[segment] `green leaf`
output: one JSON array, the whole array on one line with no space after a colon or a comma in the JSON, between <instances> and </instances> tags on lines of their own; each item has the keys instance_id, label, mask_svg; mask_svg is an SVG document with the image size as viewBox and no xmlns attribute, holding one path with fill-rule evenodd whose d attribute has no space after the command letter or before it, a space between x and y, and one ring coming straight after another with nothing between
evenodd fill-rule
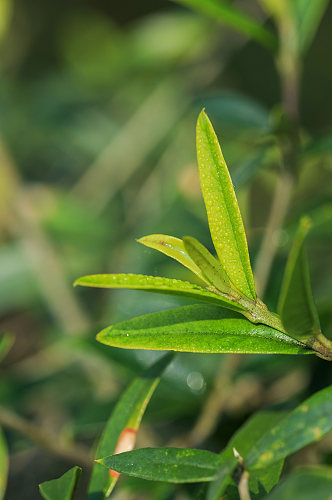
<instances>
[{"instance_id":1,"label":"green leaf","mask_svg":"<svg viewBox=\"0 0 332 500\"><path fill-rule=\"evenodd\" d=\"M251 469L263 468L280 460L313 442L318 440L326 434L332 429L332 385L313 395L266 433L262 437L250 451L245 459L245 467Z\"/></svg>"},{"instance_id":2,"label":"green leaf","mask_svg":"<svg viewBox=\"0 0 332 500\"><path fill-rule=\"evenodd\" d=\"M240 212L231 179L216 136L210 121L203 110L199 116L197 124L197 156L200 173L201 187L206 207L212 239L221 264L235 288L251 299L255 300L256 296L253 276L250 263L246 237Z\"/></svg>"},{"instance_id":3,"label":"green leaf","mask_svg":"<svg viewBox=\"0 0 332 500\"><path fill-rule=\"evenodd\" d=\"M13 335L9 333L4 333L0 338L0 361L5 357L11 348L14 342L14 335Z\"/></svg>"},{"instance_id":4,"label":"green leaf","mask_svg":"<svg viewBox=\"0 0 332 500\"><path fill-rule=\"evenodd\" d=\"M293 13L297 30L297 39L298 51L301 53L305 52L310 45L315 35L322 17L327 7L329 0L293 0L292 3Z\"/></svg>"},{"instance_id":5,"label":"green leaf","mask_svg":"<svg viewBox=\"0 0 332 500\"><path fill-rule=\"evenodd\" d=\"M247 456L251 449L259 440L263 434L273 427L285 416L285 412L267 411L262 411L253 415L233 436L227 445L226 456L224 451L223 454L224 458L230 456L234 447L242 457ZM250 491L258 494L260 490L260 484L267 493L278 483L283 465L283 460L279 460L278 462L262 469L253 470L250 475L249 483Z\"/></svg>"},{"instance_id":6,"label":"green leaf","mask_svg":"<svg viewBox=\"0 0 332 500\"><path fill-rule=\"evenodd\" d=\"M220 456L214 453L205 450L201 450L180 448L144 448L104 458L100 461L104 466L122 473L148 480L160 481L164 481L172 483L185 483L207 481L211 481L215 476L222 462Z\"/></svg>"},{"instance_id":7,"label":"green leaf","mask_svg":"<svg viewBox=\"0 0 332 500\"><path fill-rule=\"evenodd\" d=\"M219 305L228 308L235 310L243 309L230 300L220 296L201 287L185 281L160 277L156 277L143 275L127 274L100 274L81 277L76 281L74 285L105 288L113 288L136 289L153 292L180 296Z\"/></svg>"},{"instance_id":8,"label":"green leaf","mask_svg":"<svg viewBox=\"0 0 332 500\"><path fill-rule=\"evenodd\" d=\"M234 455L234 447L241 457L245 457L260 438L262 434L275 425L284 416L283 412L262 411L253 415L232 437L225 448L221 453L221 455L225 461L231 460ZM249 484L250 491L256 494L261 491L260 484L265 492L269 492L272 488L278 482L283 464L283 459L275 464L263 469L259 469L255 470L250 473ZM221 478L221 481L217 480L209 485L207 500L219 500L228 486L232 483L229 474L228 478L225 476Z\"/></svg>"},{"instance_id":9,"label":"green leaf","mask_svg":"<svg viewBox=\"0 0 332 500\"><path fill-rule=\"evenodd\" d=\"M219 0L174 0L180 3L192 8L208 16L221 23L230 26L236 30L257 41L271 50L275 49L277 45L276 39L272 33L258 22L237 9L234 5Z\"/></svg>"},{"instance_id":10,"label":"green leaf","mask_svg":"<svg viewBox=\"0 0 332 500\"><path fill-rule=\"evenodd\" d=\"M116 347L158 350L169 350L189 352L222 353L220 352L253 353L306 354L312 352L297 341L270 327L254 324L237 314L217 307L192 305L165 311L146 315L116 324L101 331L97 336L97 340L105 344Z\"/></svg>"},{"instance_id":11,"label":"green leaf","mask_svg":"<svg viewBox=\"0 0 332 500\"><path fill-rule=\"evenodd\" d=\"M39 486L40 493L45 500L72 500L80 477L82 470L80 467L76 466L69 470L59 478L41 483Z\"/></svg>"},{"instance_id":12,"label":"green leaf","mask_svg":"<svg viewBox=\"0 0 332 500\"><path fill-rule=\"evenodd\" d=\"M9 461L7 447L4 436L0 428L0 500L4 498L7 482L8 471L9 465Z\"/></svg>"},{"instance_id":13,"label":"green leaf","mask_svg":"<svg viewBox=\"0 0 332 500\"><path fill-rule=\"evenodd\" d=\"M137 431L146 408L160 380L161 375L173 358L173 354L168 353L150 367L140 376L136 378L122 395L111 415L106 425L98 446L96 453L96 458L101 458L109 455L121 450L130 449L134 444ZM118 473L110 472L96 462L93 469L88 491L88 500L102 500L108 496L114 487L118 478Z\"/></svg>"},{"instance_id":14,"label":"green leaf","mask_svg":"<svg viewBox=\"0 0 332 500\"><path fill-rule=\"evenodd\" d=\"M194 273L203 281L208 284L210 284L206 279L199 268L188 254L185 248L183 241L180 239L175 237L159 234L148 235L137 240L140 243L146 246L157 250L176 260L186 267Z\"/></svg>"},{"instance_id":15,"label":"green leaf","mask_svg":"<svg viewBox=\"0 0 332 500\"><path fill-rule=\"evenodd\" d=\"M296 499L307 500L327 500L331 498L332 486L332 467L306 467L298 470L286 477L264 500L292 500Z\"/></svg>"},{"instance_id":16,"label":"green leaf","mask_svg":"<svg viewBox=\"0 0 332 500\"><path fill-rule=\"evenodd\" d=\"M199 241L191 237L184 237L183 240L185 248L187 252L195 263L202 271L208 279L211 284L218 290L224 293L229 293L231 290L231 286L227 275L220 263Z\"/></svg>"},{"instance_id":17,"label":"green leaf","mask_svg":"<svg viewBox=\"0 0 332 500\"><path fill-rule=\"evenodd\" d=\"M222 464L217 473L215 478L208 487L206 498L206 500L220 500L220 499L226 490L231 481L231 477L238 463L238 459L236 459L233 452L233 456Z\"/></svg>"},{"instance_id":18,"label":"green leaf","mask_svg":"<svg viewBox=\"0 0 332 500\"><path fill-rule=\"evenodd\" d=\"M310 228L310 220L306 217L301 220L299 229L295 237L294 241L287 263L278 306L278 310L282 320L285 329L291 336L299 340L305 340L320 332L320 328L318 315L314 301L311 286L308 265L304 245L305 238Z\"/></svg>"}]
</instances>

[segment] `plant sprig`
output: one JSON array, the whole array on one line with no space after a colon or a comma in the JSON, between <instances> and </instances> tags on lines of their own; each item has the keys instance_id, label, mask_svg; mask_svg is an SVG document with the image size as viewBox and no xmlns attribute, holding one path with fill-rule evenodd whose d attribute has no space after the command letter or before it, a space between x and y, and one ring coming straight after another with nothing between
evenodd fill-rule
<instances>
[{"instance_id":1,"label":"plant sprig","mask_svg":"<svg viewBox=\"0 0 332 500\"><path fill-rule=\"evenodd\" d=\"M298 353L313 352L323 359L332 360L332 344L323 334L319 327L318 315L313 301L308 269L303 248L305 233L303 223L291 251L285 274L279 306L281 317L272 311L256 296L255 285L244 227L231 178L212 124L203 109L197 120L197 155L202 192L206 208L211 236L217 254L216 258L195 238L186 236L182 239L160 234L155 234L138 239L139 243L159 251L176 260L193 272L202 282L201 286L175 279L131 274L107 274L83 276L76 281L75 285L96 287L137 289L181 296L230 309L245 316L246 320L240 320L235 316L226 315L215 324L212 319L206 319L202 325L193 324L188 317L183 323L180 310L175 310L175 320L171 323L173 327L153 332L157 337L151 342L151 315L140 319L139 328L120 324L106 329L98 335L98 340L112 346L151 349L165 349L196 352L281 352ZM271 339L285 346L271 348ZM182 341L176 336L182 331Z\"/></svg>"}]
</instances>

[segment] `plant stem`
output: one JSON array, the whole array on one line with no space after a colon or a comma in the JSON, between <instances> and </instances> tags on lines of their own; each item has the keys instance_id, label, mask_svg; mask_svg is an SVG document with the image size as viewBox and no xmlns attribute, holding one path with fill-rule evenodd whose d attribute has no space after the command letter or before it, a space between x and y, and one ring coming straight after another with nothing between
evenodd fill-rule
<instances>
[{"instance_id":1,"label":"plant stem","mask_svg":"<svg viewBox=\"0 0 332 500\"><path fill-rule=\"evenodd\" d=\"M243 471L238 485L238 489L240 500L251 500L251 498L249 490L249 472L247 471Z\"/></svg>"},{"instance_id":2,"label":"plant stem","mask_svg":"<svg viewBox=\"0 0 332 500\"><path fill-rule=\"evenodd\" d=\"M280 231L284 224L292 197L294 181L292 176L288 171L283 171L278 180L266 228L258 255L255 270L255 277L256 289L258 296L263 297L265 292L273 262L278 249L280 238Z\"/></svg>"},{"instance_id":3,"label":"plant stem","mask_svg":"<svg viewBox=\"0 0 332 500\"><path fill-rule=\"evenodd\" d=\"M231 391L233 382L233 375L242 359L242 354L232 354L223 356L221 364L216 377L214 386L210 394L196 423L187 438L188 445L192 446L196 446L202 443L214 430L217 424L218 420Z\"/></svg>"},{"instance_id":4,"label":"plant stem","mask_svg":"<svg viewBox=\"0 0 332 500\"><path fill-rule=\"evenodd\" d=\"M280 48L276 63L280 78L282 107L285 115L288 130L280 138L283 157L283 170L278 181L265 232L257 260L255 271L256 290L260 298L264 296L265 291L272 266L279 244L279 234L284 224L292 198L294 183L294 171L297 163L298 149L298 139L299 131L298 127L299 115L299 87L301 72L301 66L296 45L296 27L290 11L286 16L277 17L276 21L279 29Z\"/></svg>"}]
</instances>

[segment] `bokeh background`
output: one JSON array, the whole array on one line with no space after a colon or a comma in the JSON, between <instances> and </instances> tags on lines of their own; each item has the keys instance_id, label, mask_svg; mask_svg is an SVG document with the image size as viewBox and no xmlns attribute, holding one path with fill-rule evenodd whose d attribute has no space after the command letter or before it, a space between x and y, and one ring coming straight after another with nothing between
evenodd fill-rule
<instances>
[{"instance_id":1,"label":"bokeh background","mask_svg":"<svg viewBox=\"0 0 332 500\"><path fill-rule=\"evenodd\" d=\"M274 133L281 114L279 74L272 56L265 48L241 34L202 15L165 0L87 1L0 0L0 330L12 345L0 366L0 417L10 454L10 470L6 500L40 499L37 484L57 476L79 462L83 463L122 391L138 371L158 357L158 353L107 348L95 342L95 334L104 326L119 320L184 304L185 300L131 291L81 290L71 285L80 275L109 272L133 272L193 280L188 271L162 255L137 244L134 239L152 233L195 236L212 249L195 162L195 120L201 108L205 107L216 128L238 195L255 269L274 194L280 180L280 153ZM293 406L307 395L331 382L330 364L312 357L243 356L234 371L229 356L180 354L168 370L147 411L138 436L138 446L154 446L185 442L184 436L195 427L195 443L218 452L241 423L256 409L270 405ZM332 288L331 259L332 213L332 117L330 49L332 45L332 6L330 2L304 62L300 88L301 160L284 224L271 235L277 250L263 294L268 305L275 309L287 255L300 215L310 214L314 224L308 242L313 287L325 334L332 336ZM120 499L189 499L191 489L128 479L121 480L114 497ZM331 438L291 458L288 467L295 463L332 462ZM267 20L264 12L254 0L239 5L263 23ZM208 403L211 418L202 431L194 425ZM218 386L219 377L230 372L226 386ZM60 453L59 442L72 452L72 457ZM82 476L87 482L88 467Z\"/></svg>"}]
</instances>

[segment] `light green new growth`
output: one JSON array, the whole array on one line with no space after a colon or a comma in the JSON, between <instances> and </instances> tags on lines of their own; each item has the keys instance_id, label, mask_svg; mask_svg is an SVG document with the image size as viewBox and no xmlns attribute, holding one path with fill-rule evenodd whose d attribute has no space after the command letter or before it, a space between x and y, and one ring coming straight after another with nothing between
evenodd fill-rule
<instances>
[{"instance_id":1,"label":"light green new growth","mask_svg":"<svg viewBox=\"0 0 332 500\"><path fill-rule=\"evenodd\" d=\"M227 275L218 260L197 240L191 237L184 237L183 241L185 248L192 259L203 272L213 286L218 290L226 294L230 294L231 290L231 285Z\"/></svg>"},{"instance_id":2,"label":"light green new growth","mask_svg":"<svg viewBox=\"0 0 332 500\"><path fill-rule=\"evenodd\" d=\"M201 187L206 207L211 235L219 259L230 280L239 292L251 299L256 300L255 286L249 258L248 248L243 224L233 186L218 140L211 123L203 109L199 116L197 124L197 156L200 174Z\"/></svg>"},{"instance_id":3,"label":"light green new growth","mask_svg":"<svg viewBox=\"0 0 332 500\"><path fill-rule=\"evenodd\" d=\"M221 318L216 325L210 321L195 324L189 317L179 328L180 321L178 317L173 325L150 329L141 317L139 329L126 328L121 324L103 330L97 337L99 341L112 346L128 348L156 349L197 352L240 352L304 354L313 352L324 359L332 360L332 343L320 332L318 317L313 300L308 269L303 249L303 243L307 222L303 224L290 256L286 271L279 307L283 323L277 315L269 311L266 306L256 295L245 232L233 185L216 135L209 119L203 109L198 118L197 125L197 154L202 192L206 207L211 235L218 258L214 257L199 241L191 237L177 238L157 233L137 240L144 245L157 250L175 259L197 275L203 282L205 287L174 279L132 274L106 274L85 276L76 280L75 285L108 288L121 288L169 294L205 302L233 310L244 315L246 320L229 317ZM255 327L253 323L262 325Z\"/></svg>"},{"instance_id":4,"label":"light green new growth","mask_svg":"<svg viewBox=\"0 0 332 500\"><path fill-rule=\"evenodd\" d=\"M201 269L197 266L193 260L188 254L185 247L184 242L180 239L175 237L159 234L148 235L137 240L140 243L148 247L155 249L176 260L186 267L198 276L201 280L207 284L209 284L209 282L203 274Z\"/></svg>"}]
</instances>

